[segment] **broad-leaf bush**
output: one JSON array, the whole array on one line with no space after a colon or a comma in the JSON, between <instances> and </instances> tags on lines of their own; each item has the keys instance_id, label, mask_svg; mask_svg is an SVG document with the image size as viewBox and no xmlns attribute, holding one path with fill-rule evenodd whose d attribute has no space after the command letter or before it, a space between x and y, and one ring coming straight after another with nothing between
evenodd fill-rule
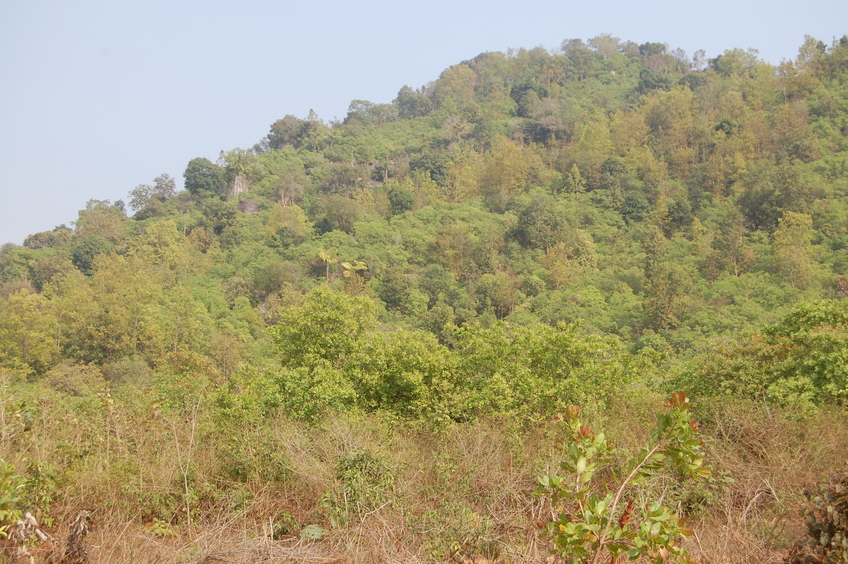
<instances>
[{"instance_id":1,"label":"broad-leaf bush","mask_svg":"<svg viewBox=\"0 0 848 564\"><path fill-rule=\"evenodd\" d=\"M23 514L19 505L20 501L20 493L25 484L24 480L15 470L13 466L4 460L0 459L0 536L3 537L7 536L8 528L19 520Z\"/></svg>"},{"instance_id":2,"label":"broad-leaf bush","mask_svg":"<svg viewBox=\"0 0 848 564\"><path fill-rule=\"evenodd\" d=\"M581 424L579 407L572 406L565 410L565 421L571 436L566 440L558 439L558 445L564 452L564 460L559 464L565 475L540 476L538 494L550 496L552 508L559 514L545 529L555 548L554 552L571 563L588 562L597 563L608 554L612 562L625 552L632 561L645 556L656 564L681 560L685 553L678 540L681 535L692 534L685 527L685 520L658 501L649 501L634 514L634 488L643 484L670 466L685 476L708 477L711 469L703 466L702 442L698 437L698 424L692 418L689 408L689 400L682 391L672 395L665 403L666 410L658 414L656 426L647 445L630 459L610 486L599 488L594 481L597 473L608 468L614 449L602 432L597 434Z\"/></svg>"},{"instance_id":3,"label":"broad-leaf bush","mask_svg":"<svg viewBox=\"0 0 848 564\"><path fill-rule=\"evenodd\" d=\"M834 477L826 483L820 483L815 490L804 491L809 505L802 511L806 528L805 537L797 542L791 549L790 557L785 561L789 564L804 564L810 562L820 562L831 563L848 562L848 473Z\"/></svg>"},{"instance_id":4,"label":"broad-leaf bush","mask_svg":"<svg viewBox=\"0 0 848 564\"><path fill-rule=\"evenodd\" d=\"M222 398L224 404L240 401L262 406L262 412L282 407L289 416L313 419L323 410L361 409L367 412L386 411L405 419L425 419L432 422L459 421L495 414L534 419L552 414L577 401L594 411L601 410L615 391L627 386L652 368L646 355L628 355L617 339L580 334L575 326L522 328L499 323L488 329L471 326L449 329L445 346L430 332L401 329L379 330L371 300L365 297L352 297L323 286L308 295L303 306L288 308L272 331L279 353L281 367L257 372L247 368L231 376L229 389L243 399Z\"/></svg>"},{"instance_id":5,"label":"broad-leaf bush","mask_svg":"<svg viewBox=\"0 0 848 564\"><path fill-rule=\"evenodd\" d=\"M761 333L717 350L697 369L685 374L677 383L690 386L694 395L733 395L764 400L801 411L809 411L825 405L848 405L848 302L832 300L802 303L776 324L768 327Z\"/></svg>"}]
</instances>

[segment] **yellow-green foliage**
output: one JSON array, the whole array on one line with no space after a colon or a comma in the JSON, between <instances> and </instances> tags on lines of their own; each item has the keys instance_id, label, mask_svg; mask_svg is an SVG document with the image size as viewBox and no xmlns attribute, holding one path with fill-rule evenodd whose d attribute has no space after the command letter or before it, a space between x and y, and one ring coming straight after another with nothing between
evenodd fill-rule
<instances>
[{"instance_id":1,"label":"yellow-green foliage","mask_svg":"<svg viewBox=\"0 0 848 564\"><path fill-rule=\"evenodd\" d=\"M5 536L9 527L22 517L22 512L19 505L20 499L20 491L24 485L23 480L16 472L14 468L4 460L0 458L0 535Z\"/></svg>"},{"instance_id":2,"label":"yellow-green foliage","mask_svg":"<svg viewBox=\"0 0 848 564\"><path fill-rule=\"evenodd\" d=\"M800 304L778 323L767 328L760 334L745 338L712 354L705 364L683 377L678 385L686 385L695 393L705 395L736 395L742 397L755 398L808 412L824 405L847 405L848 397L848 305L843 301L829 300Z\"/></svg>"}]
</instances>

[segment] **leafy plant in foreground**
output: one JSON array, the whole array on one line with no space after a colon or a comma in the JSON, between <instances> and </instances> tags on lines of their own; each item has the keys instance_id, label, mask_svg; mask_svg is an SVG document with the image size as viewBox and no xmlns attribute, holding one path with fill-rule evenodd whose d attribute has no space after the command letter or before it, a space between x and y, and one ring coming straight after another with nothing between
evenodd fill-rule
<instances>
[{"instance_id":1,"label":"leafy plant in foreground","mask_svg":"<svg viewBox=\"0 0 848 564\"><path fill-rule=\"evenodd\" d=\"M684 528L685 521L659 502L650 502L640 509L638 518L634 519L634 499L625 495L632 487L642 484L669 464L686 474L695 477L707 477L711 470L703 466L702 443L698 437L698 423L692 420L689 401L683 391L672 395L665 403L666 411L657 415L657 424L647 445L629 460L623 477L615 488L600 496L591 485L593 477L611 459L614 449L603 433L596 434L590 429L581 425L579 407L571 405L566 411L565 419L572 436L567 445L558 439L558 447L567 453L560 466L567 476L540 476L538 494L551 496L552 507L562 509L558 517L547 525L546 530L560 557L571 563L588 562L597 564L606 552L613 563L625 552L632 561L644 556L657 564L672 561L685 561L685 552L677 541L680 535L692 534ZM625 508L620 502L628 498Z\"/></svg>"},{"instance_id":2,"label":"leafy plant in foreground","mask_svg":"<svg viewBox=\"0 0 848 564\"><path fill-rule=\"evenodd\" d=\"M807 535L797 541L791 550L790 555L785 561L790 564L800 564L821 562L828 563L848 562L848 473L833 479L826 483L820 483L815 491L804 491L809 503L803 512Z\"/></svg>"},{"instance_id":3,"label":"leafy plant in foreground","mask_svg":"<svg viewBox=\"0 0 848 564\"><path fill-rule=\"evenodd\" d=\"M16 472L12 465L0 459L0 537L6 537L8 527L23 517L19 505L20 498L19 493L23 485L23 480Z\"/></svg>"}]
</instances>

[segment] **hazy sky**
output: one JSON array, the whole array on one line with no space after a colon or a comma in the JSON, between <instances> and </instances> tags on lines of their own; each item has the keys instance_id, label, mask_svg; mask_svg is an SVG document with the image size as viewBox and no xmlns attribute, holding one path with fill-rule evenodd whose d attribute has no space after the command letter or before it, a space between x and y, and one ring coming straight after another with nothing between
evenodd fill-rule
<instances>
[{"instance_id":1,"label":"hazy sky","mask_svg":"<svg viewBox=\"0 0 848 564\"><path fill-rule=\"evenodd\" d=\"M729 48L755 48L770 64L794 58L807 33L828 43L848 32L848 0L826 0L805 2L726 0L662 0L454 1L432 0L271 2L195 0L81 1L0 0L0 242L22 243L26 235L74 221L88 199L127 200L128 191L164 172L180 181L187 162L196 156L215 160L220 150L251 147L267 133L271 123L289 113L304 118L312 108L325 121L344 117L351 99L363 99L378 103L390 102L404 84L417 88L438 77L445 68L483 52L540 46L556 49L565 38L587 39L605 32L638 43L655 40L692 53L701 48L712 58Z\"/></svg>"}]
</instances>

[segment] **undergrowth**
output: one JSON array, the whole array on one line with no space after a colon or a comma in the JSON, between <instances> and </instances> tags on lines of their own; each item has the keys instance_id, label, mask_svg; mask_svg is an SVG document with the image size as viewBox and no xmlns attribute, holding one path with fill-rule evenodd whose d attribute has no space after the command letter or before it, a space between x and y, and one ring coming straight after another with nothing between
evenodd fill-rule
<instances>
[{"instance_id":1,"label":"undergrowth","mask_svg":"<svg viewBox=\"0 0 848 564\"><path fill-rule=\"evenodd\" d=\"M263 558L296 560L344 558L348 562L428 562L478 560L521 562L543 561L552 547L540 534L538 526L551 518L549 506L534 496L535 476L554 473L564 458L555 446L557 427L549 422L522 422L501 417L435 425L405 422L387 414L327 413L312 423L276 416L239 425L220 423L213 404L200 397L176 410L160 405L150 389L138 389L131 395L96 393L72 396L47 386L20 383L9 387L0 455L20 479L15 491L22 509L32 512L49 532L60 539L81 508L94 513L90 537L92 562L208 562L218 558L233 562L254 562ZM654 498L685 519L694 534L681 545L700 562L778 562L803 530L799 511L804 502L802 490L845 465L835 453L848 451L845 413L819 412L802 418L755 402L695 402L705 453L714 474L696 484L661 475L643 485L636 502ZM617 447L609 464L621 466L651 436L650 414L663 398L649 391L616 396L607 410L584 414L585 425L602 430ZM600 470L594 478L600 484L612 484L613 474Z\"/></svg>"}]
</instances>

